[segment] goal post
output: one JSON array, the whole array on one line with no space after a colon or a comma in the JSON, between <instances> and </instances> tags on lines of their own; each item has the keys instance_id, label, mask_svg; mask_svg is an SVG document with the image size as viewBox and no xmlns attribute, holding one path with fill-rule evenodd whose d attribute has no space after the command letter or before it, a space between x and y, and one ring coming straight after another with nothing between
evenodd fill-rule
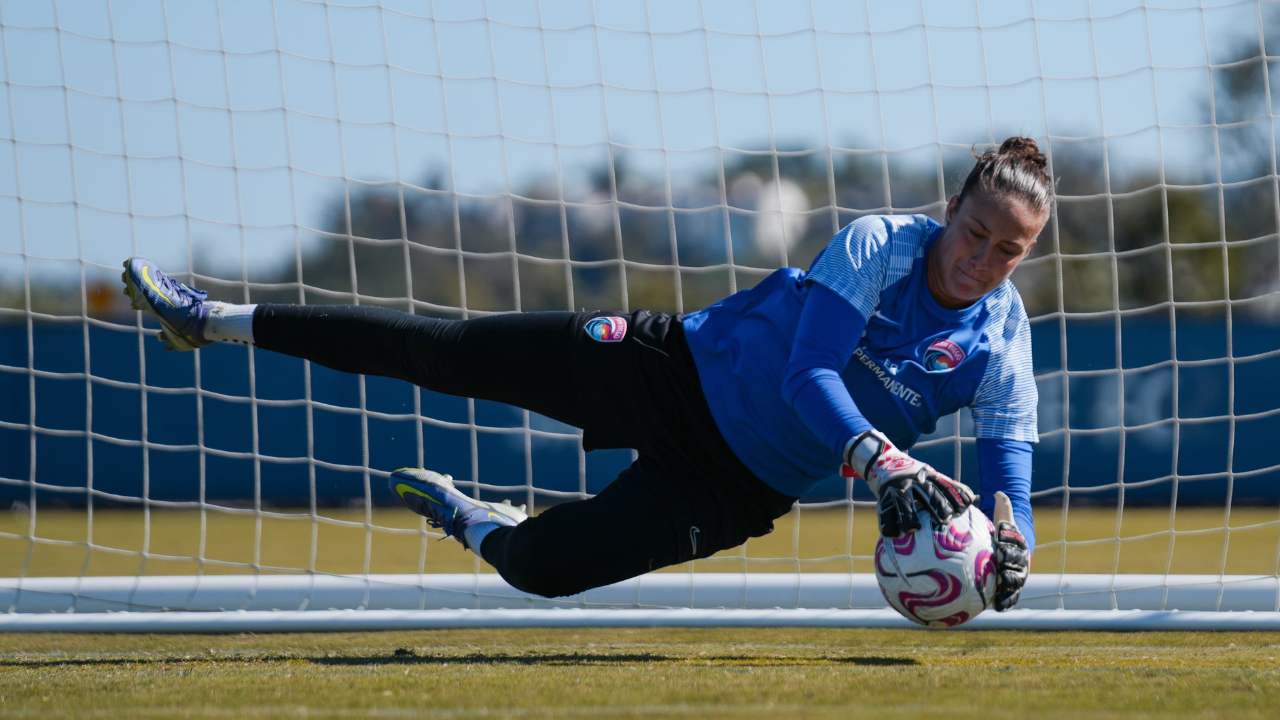
<instances>
[{"instance_id":1,"label":"goal post","mask_svg":"<svg viewBox=\"0 0 1280 720\"><path fill-rule=\"evenodd\" d=\"M222 301L368 304L452 319L513 311L603 309L690 312L749 286L784 264L805 268L837 229L867 213L941 215L979 150L1014 134L1032 136L1049 155L1057 205L1035 251L1013 275L1031 317L1040 420L1032 493L1038 539L1031 578L1017 611L981 615L966 628L1280 628L1280 468L1271 441L1280 431L1280 194L1275 147L1280 5L1254 0L1097 4L784 2L422 3L364 0L6 4L0 11L0 406L0 605L0 631L302 630L551 625L910 626L886 607L871 574L877 520L866 490L836 476L819 483L769 535L703 560L569 598L544 600L509 589L489 568L397 505L384 485L390 469L419 465L452 474L466 492L542 508L597 493L633 459L629 451L582 452L580 431L517 408L439 395L392 380L345 375L287 357L225 343L188 354L165 353L119 291L120 262L138 254ZM972 420L963 412L923 438L912 453L976 487Z\"/></svg>"}]
</instances>

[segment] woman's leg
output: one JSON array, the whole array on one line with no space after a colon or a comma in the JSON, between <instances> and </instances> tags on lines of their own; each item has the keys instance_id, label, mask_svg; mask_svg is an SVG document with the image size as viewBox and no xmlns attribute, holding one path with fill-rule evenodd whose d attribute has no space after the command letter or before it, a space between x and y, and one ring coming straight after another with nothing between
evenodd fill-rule
<instances>
[{"instance_id":1,"label":"woman's leg","mask_svg":"<svg viewBox=\"0 0 1280 720\"><path fill-rule=\"evenodd\" d=\"M579 427L585 421L575 389L572 348L580 315L566 312L513 313L468 320L448 320L418 316L382 308L355 306L260 305L253 316L253 340L258 347L295 356L341 371L398 378L437 392L500 402L522 407Z\"/></svg>"},{"instance_id":2,"label":"woman's leg","mask_svg":"<svg viewBox=\"0 0 1280 720\"><path fill-rule=\"evenodd\" d=\"M171 348L189 350L220 339L247 342L343 371L399 378L441 392L511 403L584 428L583 446L639 448L642 457L596 498L557 506L515 527L498 527L480 541L482 554L516 587L549 596L570 594L728 548L772 530L772 520L786 513L793 499L774 492L742 466L722 438L708 409L677 317L640 311L623 316L581 313L512 314L465 321L438 320L368 307L205 306L206 294L170 280L141 257L125 262L125 285L136 306L160 316Z\"/></svg>"},{"instance_id":3,"label":"woman's leg","mask_svg":"<svg viewBox=\"0 0 1280 720\"><path fill-rule=\"evenodd\" d=\"M479 553L511 586L523 591L547 597L567 596L627 579L695 557L693 542L698 536L691 507L699 500L689 493L664 498L651 477L657 471L642 458L622 473L599 494L588 499L555 505L515 526L495 529L484 540Z\"/></svg>"},{"instance_id":4,"label":"woman's leg","mask_svg":"<svg viewBox=\"0 0 1280 720\"><path fill-rule=\"evenodd\" d=\"M519 590L548 597L566 596L635 577L653 570L710 555L773 531L772 520L788 510L790 498L782 498L770 508L763 508L753 499L719 489L717 484L685 468L676 473L642 456L599 494L589 499L556 505L513 527L498 527L484 538L479 553L508 583Z\"/></svg>"},{"instance_id":5,"label":"woman's leg","mask_svg":"<svg viewBox=\"0 0 1280 720\"><path fill-rule=\"evenodd\" d=\"M594 498L556 505L515 526L491 529L481 542L480 553L513 587L548 597L570 595L726 549L772 531L772 519L786 513L793 499L776 494L744 468L721 438L703 401L695 370L670 315L635 313L626 316L617 342L603 342L588 329L593 313L506 314L465 321L437 320L379 308L264 305L255 312L253 332L256 346L304 358L341 371L399 378L439 392L498 401L520 406L586 429L583 443L589 447L638 447L640 458Z\"/></svg>"}]
</instances>

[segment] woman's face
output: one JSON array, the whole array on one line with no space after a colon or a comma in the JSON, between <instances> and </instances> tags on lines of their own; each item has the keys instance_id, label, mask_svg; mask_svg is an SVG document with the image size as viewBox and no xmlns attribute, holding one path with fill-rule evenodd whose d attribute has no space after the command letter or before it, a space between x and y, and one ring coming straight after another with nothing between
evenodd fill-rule
<instances>
[{"instance_id":1,"label":"woman's face","mask_svg":"<svg viewBox=\"0 0 1280 720\"><path fill-rule=\"evenodd\" d=\"M962 202L955 195L949 200L946 214L947 224L942 236L932 246L928 260L928 286L935 299L945 308L958 309L968 307L1001 284L1035 246L1037 237L1047 221L1049 213L1035 210L1021 198L1006 194L973 193Z\"/></svg>"}]
</instances>

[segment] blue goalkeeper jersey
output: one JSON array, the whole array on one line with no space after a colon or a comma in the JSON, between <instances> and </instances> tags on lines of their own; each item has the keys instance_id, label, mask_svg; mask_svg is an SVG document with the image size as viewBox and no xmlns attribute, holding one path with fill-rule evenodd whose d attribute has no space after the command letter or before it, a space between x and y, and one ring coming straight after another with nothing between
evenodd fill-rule
<instances>
[{"instance_id":1,"label":"blue goalkeeper jersey","mask_svg":"<svg viewBox=\"0 0 1280 720\"><path fill-rule=\"evenodd\" d=\"M813 262L809 272L783 267L751 288L684 317L684 328L710 408L727 442L748 468L776 490L797 497L841 466L844 443L869 423L905 450L936 427L937 420L966 406L971 409L979 444L985 507L991 503L988 490L1003 489L1013 500L1020 527L1029 533L1030 442L1037 441L1037 394L1032 370L1029 322L1016 288L1008 280L967 309L951 310L940 307L927 287L925 257L944 227L924 215L863 217L841 230ZM813 293L831 293L849 305L843 308L851 322L825 329L835 339L844 331L862 333L838 376L856 406L845 419L831 419L838 432L825 437L799 416L788 372L801 314Z\"/></svg>"}]
</instances>

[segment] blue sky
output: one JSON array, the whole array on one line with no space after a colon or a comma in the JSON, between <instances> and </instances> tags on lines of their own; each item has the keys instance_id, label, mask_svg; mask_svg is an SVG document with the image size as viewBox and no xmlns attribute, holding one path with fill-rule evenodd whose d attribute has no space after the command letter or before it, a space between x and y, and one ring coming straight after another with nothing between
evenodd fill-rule
<instances>
[{"instance_id":1,"label":"blue sky","mask_svg":"<svg viewBox=\"0 0 1280 720\"><path fill-rule=\"evenodd\" d=\"M292 254L300 236L321 225L326 204L363 185L420 186L436 171L461 194L502 196L539 180L560 184L569 199L582 197L586 169L614 153L652 182L676 185L733 155L777 148L818 152L891 152L924 165L936 165L941 152L1020 133L1059 142L1107 136L1113 164L1134 169L1158 167L1218 180L1204 160L1212 155L1210 64L1233 60L1240 38L1258 38L1259 8L1254 1L906 2L671 0L434 2L315 2L311 0L27 1L0 5L0 78L0 281L16 282L26 267L35 276L106 272L135 251L182 270L196 253L236 277L242 263L269 263Z\"/></svg>"}]
</instances>

